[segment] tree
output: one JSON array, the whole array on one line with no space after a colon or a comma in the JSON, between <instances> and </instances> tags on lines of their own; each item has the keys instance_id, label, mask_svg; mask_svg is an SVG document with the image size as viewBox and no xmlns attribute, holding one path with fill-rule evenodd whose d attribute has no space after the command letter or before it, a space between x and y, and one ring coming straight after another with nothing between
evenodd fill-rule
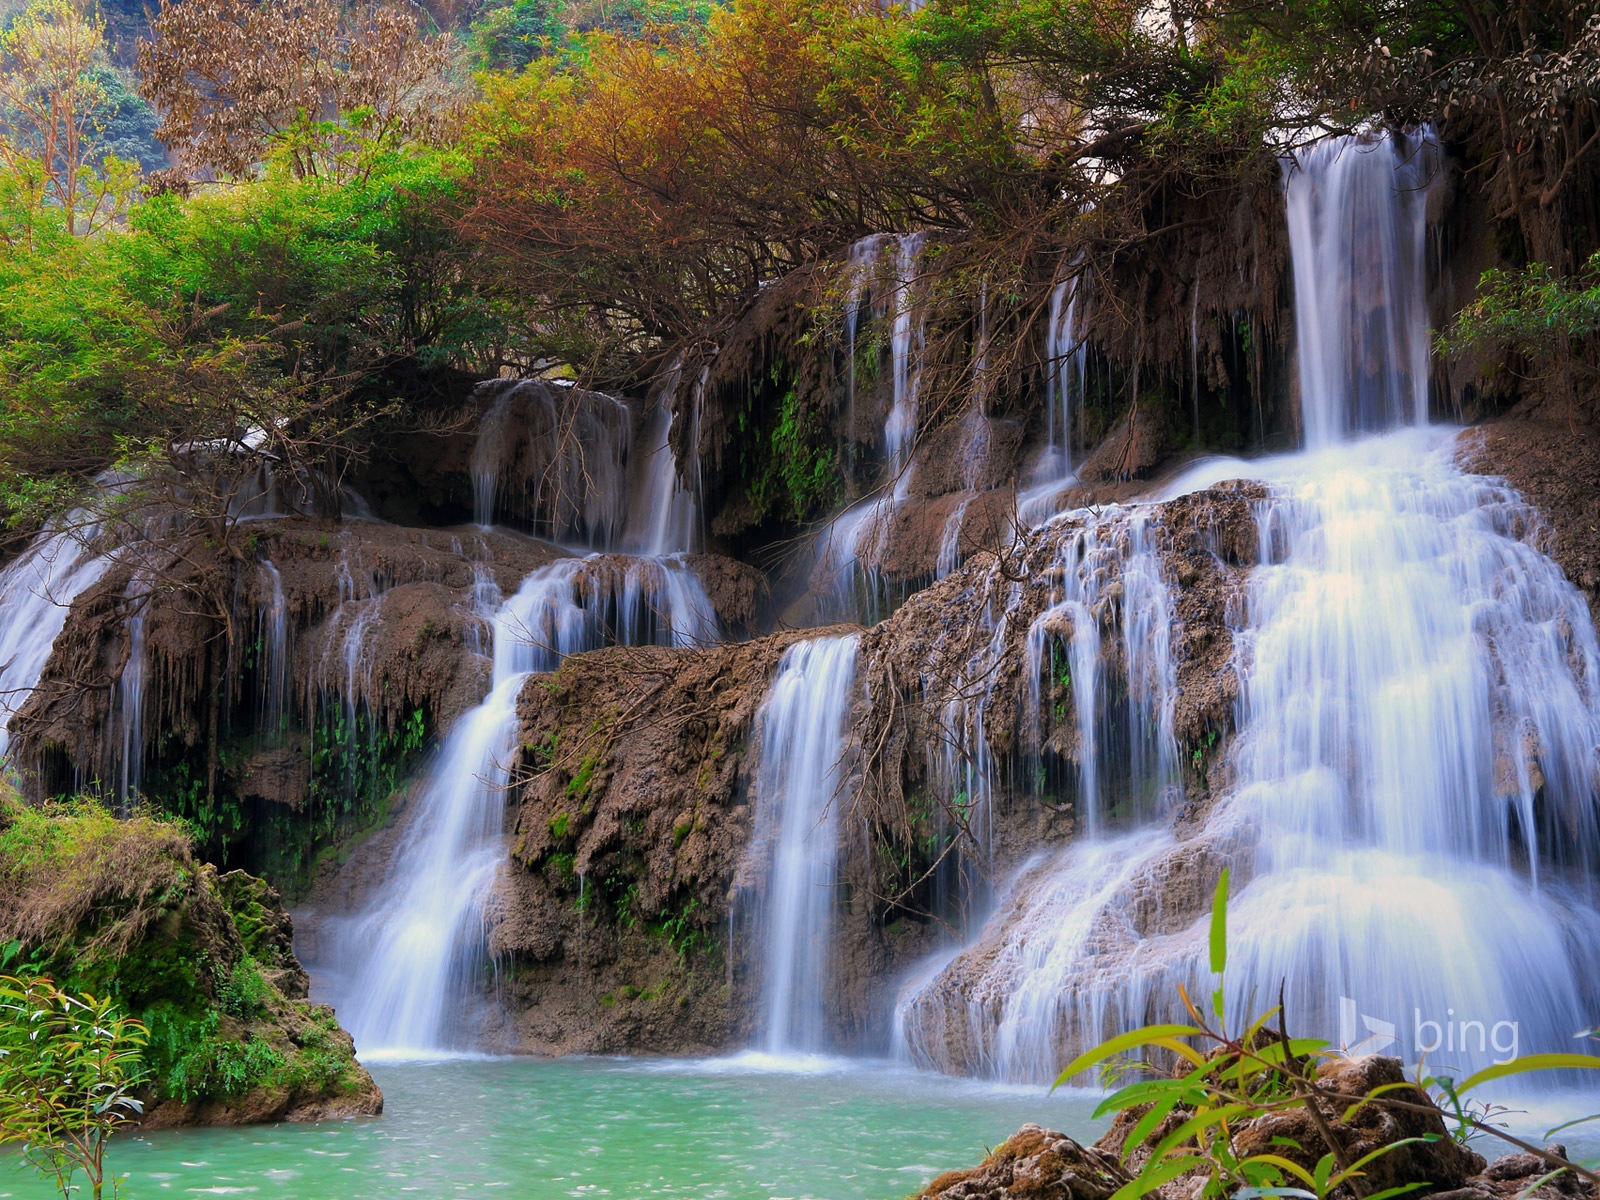
<instances>
[{"instance_id":1,"label":"tree","mask_svg":"<svg viewBox=\"0 0 1600 1200\"><path fill-rule=\"evenodd\" d=\"M121 213L137 179L137 166L111 156L103 157L97 170L91 159L109 110L103 20L81 8L78 0L34 0L0 37L0 157L21 191L31 194L34 206L58 209L71 233L92 234Z\"/></svg>"},{"instance_id":2,"label":"tree","mask_svg":"<svg viewBox=\"0 0 1600 1200\"><path fill-rule=\"evenodd\" d=\"M142 1052L148 1037L143 1023L120 1013L113 1000L63 991L49 979L0 977L0 1138L21 1142L23 1158L45 1177L54 1179L63 1196L71 1196L74 1176L82 1170L94 1200L104 1194L106 1144L113 1132L142 1113L142 1103L133 1095L142 1078Z\"/></svg>"},{"instance_id":3,"label":"tree","mask_svg":"<svg viewBox=\"0 0 1600 1200\"><path fill-rule=\"evenodd\" d=\"M139 56L141 91L165 117L157 133L193 172L211 171L237 178L248 176L271 154L279 155L297 177L327 176L346 178L364 171L374 156L427 132L452 106L443 72L448 60L448 42L425 33L416 14L395 4L378 2L349 7L334 0L297 0L284 4L260 4L252 0L165 0Z\"/></svg>"},{"instance_id":4,"label":"tree","mask_svg":"<svg viewBox=\"0 0 1600 1200\"><path fill-rule=\"evenodd\" d=\"M550 53L566 34L559 15L559 6L552 0L515 0L510 4L492 9L477 20L472 27L472 47L474 66L486 70L515 72L535 59Z\"/></svg>"}]
</instances>

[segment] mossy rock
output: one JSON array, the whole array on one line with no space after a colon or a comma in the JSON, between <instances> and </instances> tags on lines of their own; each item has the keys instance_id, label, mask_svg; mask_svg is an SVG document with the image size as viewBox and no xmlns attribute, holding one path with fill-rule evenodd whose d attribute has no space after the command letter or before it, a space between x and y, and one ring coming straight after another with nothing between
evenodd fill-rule
<instances>
[{"instance_id":1,"label":"mossy rock","mask_svg":"<svg viewBox=\"0 0 1600 1200\"><path fill-rule=\"evenodd\" d=\"M90 802L26 807L8 792L0 797L0 950L7 972L49 975L71 990L112 995L149 1026L145 1127L192 1123L225 1124L366 1114L381 1111L381 1097L330 1008L309 1002L306 974L292 953L292 923L277 893L263 881L239 871L222 874L196 859L188 832L175 822L148 816L122 820Z\"/></svg>"}]
</instances>

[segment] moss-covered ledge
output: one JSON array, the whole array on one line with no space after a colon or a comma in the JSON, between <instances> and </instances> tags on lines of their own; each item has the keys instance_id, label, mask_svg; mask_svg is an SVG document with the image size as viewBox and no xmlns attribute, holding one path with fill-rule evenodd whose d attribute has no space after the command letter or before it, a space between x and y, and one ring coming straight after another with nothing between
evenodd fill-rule
<instances>
[{"instance_id":1,"label":"moss-covered ledge","mask_svg":"<svg viewBox=\"0 0 1600 1200\"><path fill-rule=\"evenodd\" d=\"M0 784L0 970L11 974L48 975L70 990L112 996L149 1027L144 1127L336 1118L381 1112L382 1098L330 1008L309 1001L306 974L292 953L291 924L276 891L243 871L224 874L196 859L191 839L181 824L143 815L123 820L88 802L26 806Z\"/></svg>"}]
</instances>

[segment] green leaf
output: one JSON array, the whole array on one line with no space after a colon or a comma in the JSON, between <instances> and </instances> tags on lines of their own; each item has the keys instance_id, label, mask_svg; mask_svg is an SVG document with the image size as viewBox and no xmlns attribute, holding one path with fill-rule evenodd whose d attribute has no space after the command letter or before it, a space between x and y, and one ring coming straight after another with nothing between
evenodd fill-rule
<instances>
[{"instance_id":1,"label":"green leaf","mask_svg":"<svg viewBox=\"0 0 1600 1200\"><path fill-rule=\"evenodd\" d=\"M1223 868L1215 890L1210 931L1210 963L1212 972L1219 975L1225 972L1227 953L1227 929L1226 914L1228 899L1230 868Z\"/></svg>"},{"instance_id":2,"label":"green leaf","mask_svg":"<svg viewBox=\"0 0 1600 1200\"><path fill-rule=\"evenodd\" d=\"M1416 1182L1384 1189L1365 1198L1368 1200L1390 1200L1394 1197L1408 1194L1432 1185L1422 1182Z\"/></svg>"},{"instance_id":3,"label":"green leaf","mask_svg":"<svg viewBox=\"0 0 1600 1200\"><path fill-rule=\"evenodd\" d=\"M1600 1114L1594 1114L1563 1123L1546 1132L1545 1138L1549 1139L1559 1132L1572 1127L1594 1121L1600 1120Z\"/></svg>"},{"instance_id":4,"label":"green leaf","mask_svg":"<svg viewBox=\"0 0 1600 1200\"><path fill-rule=\"evenodd\" d=\"M1164 1024L1143 1027L1115 1037L1083 1053L1063 1070L1052 1085L1052 1091L1066 1084L1070 1079L1091 1067L1126 1051L1149 1043L1156 1039L1199 1034L1199 1030L1191 1026L1172 1024Z\"/></svg>"},{"instance_id":5,"label":"green leaf","mask_svg":"<svg viewBox=\"0 0 1600 1200\"><path fill-rule=\"evenodd\" d=\"M1595 1056L1569 1053L1548 1053L1522 1056L1487 1068L1470 1076L1458 1085L1456 1090L1464 1092L1484 1083L1522 1074L1545 1070L1568 1069L1600 1069L1600 1057Z\"/></svg>"},{"instance_id":6,"label":"green leaf","mask_svg":"<svg viewBox=\"0 0 1600 1200\"><path fill-rule=\"evenodd\" d=\"M1197 1155L1187 1155L1174 1158L1161 1159L1153 1158L1134 1179L1114 1193L1111 1200L1137 1200L1190 1170L1205 1163L1205 1159Z\"/></svg>"}]
</instances>

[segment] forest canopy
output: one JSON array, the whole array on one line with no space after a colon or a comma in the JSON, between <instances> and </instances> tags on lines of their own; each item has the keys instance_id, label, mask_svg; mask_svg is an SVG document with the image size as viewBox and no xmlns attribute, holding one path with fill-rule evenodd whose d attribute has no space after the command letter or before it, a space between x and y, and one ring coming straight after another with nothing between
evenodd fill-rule
<instances>
[{"instance_id":1,"label":"forest canopy","mask_svg":"<svg viewBox=\"0 0 1600 1200\"><path fill-rule=\"evenodd\" d=\"M166 0L150 18L77 0L33 0L4 16L0 74L0 511L26 532L109 467L159 480L181 466L178 447L262 430L250 445L336 475L372 420L422 420L438 373L559 368L600 386L637 387L680 356L720 344L769 285L831 259L867 233L929 230L946 247L951 286L980 275L1014 314L1037 310L1060 262L1123 263L1203 219L1208 197L1276 177L1286 148L1338 132L1430 122L1483 188L1508 260L1582 297L1600 220L1594 165L1600 158L1600 9L1585 5L1448 0L1177 3L1159 11L1132 0L936 0L914 8L854 0L733 0L728 4L518 0L508 5ZM1585 329L1562 352L1582 359Z\"/></svg>"}]
</instances>

